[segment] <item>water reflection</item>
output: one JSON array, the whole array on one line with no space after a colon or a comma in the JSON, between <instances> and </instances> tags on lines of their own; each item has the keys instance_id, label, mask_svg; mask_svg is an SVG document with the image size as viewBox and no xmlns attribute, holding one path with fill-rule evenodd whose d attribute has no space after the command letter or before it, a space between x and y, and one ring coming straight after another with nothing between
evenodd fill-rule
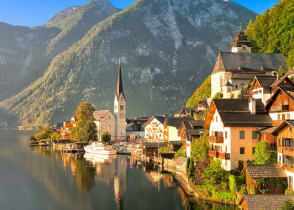
<instances>
[{"instance_id":1,"label":"water reflection","mask_svg":"<svg viewBox=\"0 0 294 210\"><path fill-rule=\"evenodd\" d=\"M51 148L37 147L31 148L27 145L30 134L18 133L0 132L0 165L1 169L0 180L1 184L0 193L0 209L12 209L37 210L41 209L58 210L74 209L97 210L114 210L118 209L137 210L151 210L173 209L177 210L192 209L235 209L223 205L200 201L195 200L186 195L182 188L177 183L172 175L159 171L154 165L140 161L128 156L118 156L110 158L85 156L77 154L68 154L55 151Z\"/></svg>"}]
</instances>

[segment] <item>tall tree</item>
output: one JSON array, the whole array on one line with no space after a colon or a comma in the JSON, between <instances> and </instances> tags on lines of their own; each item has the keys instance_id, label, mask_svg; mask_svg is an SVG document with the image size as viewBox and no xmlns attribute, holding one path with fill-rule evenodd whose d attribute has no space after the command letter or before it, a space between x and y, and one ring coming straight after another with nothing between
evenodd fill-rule
<instances>
[{"instance_id":1,"label":"tall tree","mask_svg":"<svg viewBox=\"0 0 294 210\"><path fill-rule=\"evenodd\" d=\"M270 144L268 142L264 141L260 141L257 145L255 150L254 157L254 163L257 164L264 164L271 163L273 159L272 158L272 153L270 148Z\"/></svg>"},{"instance_id":2,"label":"tall tree","mask_svg":"<svg viewBox=\"0 0 294 210\"><path fill-rule=\"evenodd\" d=\"M86 142L92 141L96 141L97 139L97 133L96 126L94 122L94 118L93 113L95 110L93 106L90 103L86 102L82 102L78 107L75 116L77 121L76 122L76 126L72 129L71 134L72 139L76 141L88 141Z\"/></svg>"}]
</instances>

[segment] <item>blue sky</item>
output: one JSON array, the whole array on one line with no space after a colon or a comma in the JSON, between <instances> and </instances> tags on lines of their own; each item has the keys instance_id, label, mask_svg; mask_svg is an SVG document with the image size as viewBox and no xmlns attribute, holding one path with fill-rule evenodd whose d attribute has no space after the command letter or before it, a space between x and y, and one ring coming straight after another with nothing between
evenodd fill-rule
<instances>
[{"instance_id":1,"label":"blue sky","mask_svg":"<svg viewBox=\"0 0 294 210\"><path fill-rule=\"evenodd\" d=\"M47 22L50 18L62 10L70 6L85 4L90 0L1 0L0 15L0 21L8 23L13 25L32 26L37 26L42 25ZM262 13L268 9L273 7L274 3L278 3L278 0L232 0L258 13ZM110 0L116 7L120 8L124 8L128 6L136 0Z\"/></svg>"}]
</instances>

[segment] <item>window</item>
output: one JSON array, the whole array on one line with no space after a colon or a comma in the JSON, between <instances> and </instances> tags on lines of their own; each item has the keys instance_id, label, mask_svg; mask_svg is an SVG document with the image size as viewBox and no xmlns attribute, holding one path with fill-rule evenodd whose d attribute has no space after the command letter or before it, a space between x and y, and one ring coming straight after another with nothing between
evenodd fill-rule
<instances>
[{"instance_id":1,"label":"window","mask_svg":"<svg viewBox=\"0 0 294 210\"><path fill-rule=\"evenodd\" d=\"M257 131L252 131L252 139L257 139Z\"/></svg>"},{"instance_id":2,"label":"window","mask_svg":"<svg viewBox=\"0 0 294 210\"><path fill-rule=\"evenodd\" d=\"M124 110L124 106L122 105L120 105L120 110Z\"/></svg>"},{"instance_id":3,"label":"window","mask_svg":"<svg viewBox=\"0 0 294 210\"><path fill-rule=\"evenodd\" d=\"M245 148L244 147L240 147L240 154L245 154Z\"/></svg>"},{"instance_id":4,"label":"window","mask_svg":"<svg viewBox=\"0 0 294 210\"><path fill-rule=\"evenodd\" d=\"M292 127L289 128L290 132L292 132Z\"/></svg>"},{"instance_id":5,"label":"window","mask_svg":"<svg viewBox=\"0 0 294 210\"><path fill-rule=\"evenodd\" d=\"M240 131L240 139L245 139L245 131Z\"/></svg>"},{"instance_id":6,"label":"window","mask_svg":"<svg viewBox=\"0 0 294 210\"><path fill-rule=\"evenodd\" d=\"M227 139L227 131L225 131L225 139Z\"/></svg>"},{"instance_id":7,"label":"window","mask_svg":"<svg viewBox=\"0 0 294 210\"><path fill-rule=\"evenodd\" d=\"M255 147L253 147L252 150L252 154L255 154Z\"/></svg>"}]
</instances>

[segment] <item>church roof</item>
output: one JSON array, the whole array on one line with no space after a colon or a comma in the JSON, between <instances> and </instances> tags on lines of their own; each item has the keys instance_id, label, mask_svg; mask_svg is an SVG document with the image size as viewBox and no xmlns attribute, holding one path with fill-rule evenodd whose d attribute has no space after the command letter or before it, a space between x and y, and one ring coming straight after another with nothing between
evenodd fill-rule
<instances>
[{"instance_id":1,"label":"church roof","mask_svg":"<svg viewBox=\"0 0 294 210\"><path fill-rule=\"evenodd\" d=\"M250 72L260 72L260 74L267 72L276 71L281 67L279 66L285 66L285 58L283 54L279 53L242 53L224 52L220 52L214 69L213 73L226 71L229 72L243 73Z\"/></svg>"},{"instance_id":2,"label":"church roof","mask_svg":"<svg viewBox=\"0 0 294 210\"><path fill-rule=\"evenodd\" d=\"M123 85L121 73L121 65L119 61L119 67L118 76L117 83L116 96L119 97L122 95L125 99L124 95L123 90Z\"/></svg>"},{"instance_id":3,"label":"church roof","mask_svg":"<svg viewBox=\"0 0 294 210\"><path fill-rule=\"evenodd\" d=\"M102 119L105 118L106 115L110 113L113 117L113 115L112 112L109 110L101 110L97 111L94 111L93 114L95 120L97 120L97 121Z\"/></svg>"}]
</instances>

